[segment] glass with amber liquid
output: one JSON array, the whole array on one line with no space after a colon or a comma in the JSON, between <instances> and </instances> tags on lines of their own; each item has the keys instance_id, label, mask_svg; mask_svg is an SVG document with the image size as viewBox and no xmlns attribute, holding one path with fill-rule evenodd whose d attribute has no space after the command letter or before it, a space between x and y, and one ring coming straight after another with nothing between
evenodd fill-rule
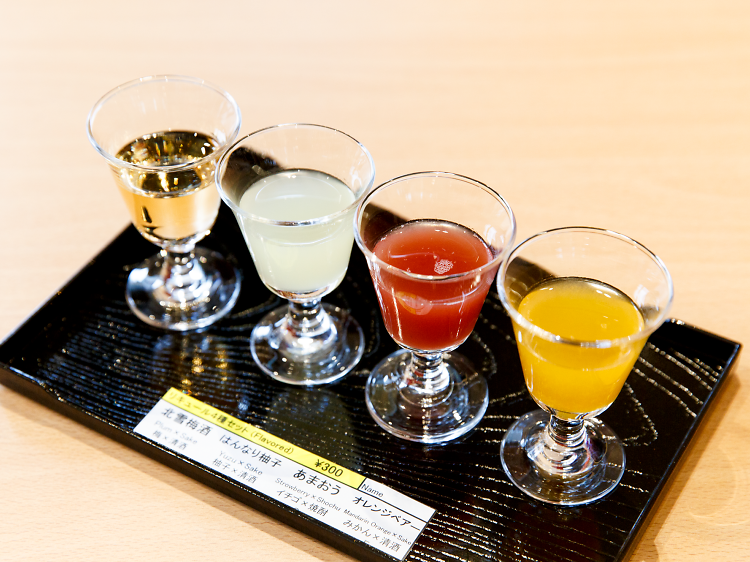
<instances>
[{"instance_id":1,"label":"glass with amber liquid","mask_svg":"<svg viewBox=\"0 0 750 562\"><path fill-rule=\"evenodd\" d=\"M95 148L108 162L135 227L143 237L161 248L161 252L132 269L126 285L126 299L132 311L145 322L163 328L182 331L208 326L228 313L238 297L240 284L239 273L219 253L194 246L211 231L219 209L220 198L213 180L217 161L238 134L241 123L239 107L229 94L199 79L180 76L153 76L132 81L109 92L92 108L88 121L88 136Z\"/></svg>"},{"instance_id":2,"label":"glass with amber liquid","mask_svg":"<svg viewBox=\"0 0 750 562\"><path fill-rule=\"evenodd\" d=\"M498 294L511 318L526 385L532 397L542 409L523 416L508 429L501 447L502 463L511 481L523 491L538 500L560 505L580 505L599 499L615 488L624 472L625 456L622 444L612 429L594 417L608 408L616 398L649 336L664 321L671 304L673 291L670 275L660 259L634 240L615 232L592 228L574 227L543 232L527 240L514 249L498 277Z\"/></svg>"}]
</instances>

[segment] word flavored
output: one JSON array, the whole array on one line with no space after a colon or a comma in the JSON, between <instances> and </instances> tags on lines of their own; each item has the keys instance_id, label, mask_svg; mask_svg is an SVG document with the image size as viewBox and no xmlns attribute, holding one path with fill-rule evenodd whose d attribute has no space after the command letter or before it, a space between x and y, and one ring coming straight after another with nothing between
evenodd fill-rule
<instances>
[{"instance_id":1,"label":"word flavored","mask_svg":"<svg viewBox=\"0 0 750 562\"><path fill-rule=\"evenodd\" d=\"M376 481L369 479L243 422L175 389L170 389L136 427L135 432L216 472L399 560L403 560L433 515L434 510Z\"/></svg>"}]
</instances>

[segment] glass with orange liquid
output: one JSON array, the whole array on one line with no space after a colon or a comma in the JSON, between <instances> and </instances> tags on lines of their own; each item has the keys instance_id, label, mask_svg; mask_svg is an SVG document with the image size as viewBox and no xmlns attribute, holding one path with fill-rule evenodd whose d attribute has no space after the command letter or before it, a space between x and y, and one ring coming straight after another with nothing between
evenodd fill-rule
<instances>
[{"instance_id":1,"label":"glass with orange liquid","mask_svg":"<svg viewBox=\"0 0 750 562\"><path fill-rule=\"evenodd\" d=\"M506 472L513 483L526 493L539 500L560 505L580 505L599 499L615 488L624 472L625 456L622 444L610 428L594 417L608 408L616 398L650 334L664 322L672 301L673 291L671 277L660 259L636 241L615 232L594 228L572 227L543 232L528 239L513 250L498 277L498 291L501 301L511 317L526 385L532 397L543 409L524 415L509 428L501 446L501 458Z\"/></svg>"},{"instance_id":2,"label":"glass with orange liquid","mask_svg":"<svg viewBox=\"0 0 750 562\"><path fill-rule=\"evenodd\" d=\"M511 248L515 234L515 221L511 209L500 195L486 185L466 177L442 172L425 172L398 177L383 184L367 195L358 208L355 218L355 239L366 257L387 332L403 349L387 357L372 370L366 386L366 402L371 415L382 428L399 438L426 443L441 443L464 435L479 423L488 406L487 384L468 359L454 352L471 334L500 264Z\"/></svg>"}]
</instances>

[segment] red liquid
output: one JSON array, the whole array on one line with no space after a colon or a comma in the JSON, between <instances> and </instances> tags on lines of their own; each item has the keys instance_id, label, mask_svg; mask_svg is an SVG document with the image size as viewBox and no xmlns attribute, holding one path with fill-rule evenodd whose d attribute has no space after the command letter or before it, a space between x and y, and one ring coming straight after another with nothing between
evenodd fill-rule
<instances>
[{"instance_id":1,"label":"red liquid","mask_svg":"<svg viewBox=\"0 0 750 562\"><path fill-rule=\"evenodd\" d=\"M383 268L370 268L378 296L386 328L391 336L402 346L412 349L428 351L448 350L457 347L470 335L498 268L494 267L479 274L446 279L432 280L415 279L400 273L387 271ZM450 222L431 220L409 221L389 231L374 246L373 253L384 262L414 274L435 276L460 274L482 267L493 259L492 252L482 239L469 229Z\"/></svg>"}]
</instances>

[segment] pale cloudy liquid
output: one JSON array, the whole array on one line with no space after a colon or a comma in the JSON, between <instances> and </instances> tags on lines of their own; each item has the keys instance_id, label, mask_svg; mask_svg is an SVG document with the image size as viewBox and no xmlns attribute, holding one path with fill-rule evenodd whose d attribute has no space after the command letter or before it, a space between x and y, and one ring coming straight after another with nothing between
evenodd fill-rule
<instances>
[{"instance_id":1,"label":"pale cloudy liquid","mask_svg":"<svg viewBox=\"0 0 750 562\"><path fill-rule=\"evenodd\" d=\"M241 217L241 225L260 277L269 288L287 298L290 293L320 296L333 290L344 278L350 257L353 241L352 218L354 207L350 211L322 224L293 226L268 224L245 216ZM239 206L242 210L255 216L274 221L300 221L316 219L336 213L350 207L355 199L354 193L341 181L321 172L309 170L284 170L253 183L240 199Z\"/></svg>"}]
</instances>

